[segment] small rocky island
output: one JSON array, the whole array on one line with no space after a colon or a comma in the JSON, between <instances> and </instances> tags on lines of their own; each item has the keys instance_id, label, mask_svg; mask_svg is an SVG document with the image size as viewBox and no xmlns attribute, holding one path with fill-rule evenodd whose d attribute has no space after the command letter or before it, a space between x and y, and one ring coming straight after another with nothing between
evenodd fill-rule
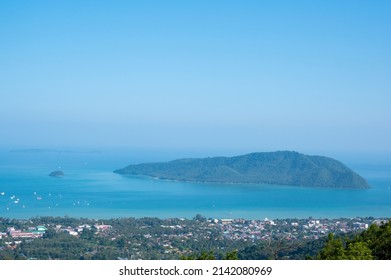
<instances>
[{"instance_id":1,"label":"small rocky island","mask_svg":"<svg viewBox=\"0 0 391 280\"><path fill-rule=\"evenodd\" d=\"M55 171L54 171L49 174L50 177L63 177L64 175L63 171L59 170Z\"/></svg>"},{"instance_id":2,"label":"small rocky island","mask_svg":"<svg viewBox=\"0 0 391 280\"><path fill-rule=\"evenodd\" d=\"M253 153L245 155L230 157L212 157L199 159L195 158L174 160L169 162L157 163L147 163L128 166L114 171L116 173L126 175L145 175L161 179L165 179L183 181L206 182L223 183L243 183L284 185L318 187L345 188L370 188L365 179L337 160L328 157L312 155L305 155L297 152L287 151L279 151L277 152Z\"/></svg>"}]
</instances>

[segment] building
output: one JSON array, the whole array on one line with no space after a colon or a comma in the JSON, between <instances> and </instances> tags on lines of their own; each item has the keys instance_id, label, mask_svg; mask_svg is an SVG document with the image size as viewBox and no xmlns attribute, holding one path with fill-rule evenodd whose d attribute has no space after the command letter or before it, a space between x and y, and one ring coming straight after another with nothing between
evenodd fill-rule
<instances>
[{"instance_id":1,"label":"building","mask_svg":"<svg viewBox=\"0 0 391 280\"><path fill-rule=\"evenodd\" d=\"M8 231L11 237L14 238L37 238L42 237L46 230L46 228L42 226L38 226L37 229L29 230L27 231L17 230L14 228L8 228Z\"/></svg>"},{"instance_id":2,"label":"building","mask_svg":"<svg viewBox=\"0 0 391 280\"><path fill-rule=\"evenodd\" d=\"M106 231L111 229L112 227L111 225L107 225L101 224L103 225L95 225L95 228L99 231Z\"/></svg>"}]
</instances>

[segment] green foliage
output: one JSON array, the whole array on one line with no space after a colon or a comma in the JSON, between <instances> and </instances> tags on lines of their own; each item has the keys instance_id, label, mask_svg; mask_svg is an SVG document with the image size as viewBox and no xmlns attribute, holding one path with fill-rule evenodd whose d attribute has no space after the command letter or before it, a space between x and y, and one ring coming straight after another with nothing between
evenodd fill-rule
<instances>
[{"instance_id":1,"label":"green foliage","mask_svg":"<svg viewBox=\"0 0 391 280\"><path fill-rule=\"evenodd\" d=\"M355 260L369 260L373 259L372 253L365 242L355 242L347 245L346 252L346 259Z\"/></svg>"},{"instance_id":2,"label":"green foliage","mask_svg":"<svg viewBox=\"0 0 391 280\"><path fill-rule=\"evenodd\" d=\"M214 252L212 251L206 252L204 251L200 253L196 253L185 256L181 256L180 259L183 260L215 260L216 258Z\"/></svg>"},{"instance_id":3,"label":"green foliage","mask_svg":"<svg viewBox=\"0 0 391 280\"><path fill-rule=\"evenodd\" d=\"M43 235L43 238L46 239L46 238L48 239L52 238L56 235L56 231L52 228L48 228L50 229L47 229Z\"/></svg>"},{"instance_id":4,"label":"green foliage","mask_svg":"<svg viewBox=\"0 0 391 280\"><path fill-rule=\"evenodd\" d=\"M197 214L193 219L193 220L201 222L206 222L207 220L205 217L199 214Z\"/></svg>"},{"instance_id":5,"label":"green foliage","mask_svg":"<svg viewBox=\"0 0 391 280\"><path fill-rule=\"evenodd\" d=\"M2 249L4 250L0 250L0 260L11 260L15 259L15 258L14 254L12 250L6 250Z\"/></svg>"},{"instance_id":6,"label":"green foliage","mask_svg":"<svg viewBox=\"0 0 391 280\"><path fill-rule=\"evenodd\" d=\"M328 239L325 246L320 252L318 258L324 260L340 260L347 259L347 257L345 253L345 250L344 245L341 238L335 238L333 234L329 234Z\"/></svg>"},{"instance_id":7,"label":"green foliage","mask_svg":"<svg viewBox=\"0 0 391 280\"><path fill-rule=\"evenodd\" d=\"M90 229L84 228L80 235L80 238L88 240L92 240L94 239L94 235L95 231Z\"/></svg>"},{"instance_id":8,"label":"green foliage","mask_svg":"<svg viewBox=\"0 0 391 280\"><path fill-rule=\"evenodd\" d=\"M76 238L66 233L58 233L50 238L38 239L33 240L30 242L23 242L20 246L20 252L29 257L29 258L40 259L69 259L69 260L82 258L86 253L93 250L95 246L91 243L87 242L80 238Z\"/></svg>"},{"instance_id":9,"label":"green foliage","mask_svg":"<svg viewBox=\"0 0 391 280\"><path fill-rule=\"evenodd\" d=\"M383 260L391 260L391 221L388 222L379 226L375 224L371 225L369 229L358 236L353 242L363 242L367 244L367 246L371 251L374 259Z\"/></svg>"},{"instance_id":10,"label":"green foliage","mask_svg":"<svg viewBox=\"0 0 391 280\"><path fill-rule=\"evenodd\" d=\"M212 251L203 251L200 253L194 253L189 255L185 255L180 257L181 260L214 260L219 259L216 257L216 253ZM222 259L225 260L238 260L238 251L236 250L230 252L229 253L228 251Z\"/></svg>"},{"instance_id":11,"label":"green foliage","mask_svg":"<svg viewBox=\"0 0 391 280\"><path fill-rule=\"evenodd\" d=\"M316 257L320 249L324 247L326 241L325 237L317 240L303 241L295 240L297 241L289 241L277 240L267 241L263 240L254 245L244 247L243 249L239 250L238 255L238 259L249 260L260 260L283 259L301 260L308 259L312 259Z\"/></svg>"},{"instance_id":12,"label":"green foliage","mask_svg":"<svg viewBox=\"0 0 391 280\"><path fill-rule=\"evenodd\" d=\"M230 252L229 253L228 251L223 259L226 260L239 260L238 253L238 252L237 250Z\"/></svg>"},{"instance_id":13,"label":"green foliage","mask_svg":"<svg viewBox=\"0 0 391 280\"><path fill-rule=\"evenodd\" d=\"M328 187L348 187L365 188L369 187L366 181L360 176L348 168L340 162L330 158L317 156L309 156L294 152L287 152L259 153L255 153L233 157L219 157L200 159L184 159L176 160L164 163L150 163L134 165L130 165L122 169L113 171L120 174L144 175L167 179L186 181L233 183L260 183L290 185Z\"/></svg>"},{"instance_id":14,"label":"green foliage","mask_svg":"<svg viewBox=\"0 0 391 280\"><path fill-rule=\"evenodd\" d=\"M348 239L344 245L340 238L336 239L331 234L325 246L319 253L318 258L325 260L329 259L336 260L346 259L353 260L369 260L373 259L380 260L391 260L391 220L385 224L381 225L380 227L374 224L367 230L351 239Z\"/></svg>"},{"instance_id":15,"label":"green foliage","mask_svg":"<svg viewBox=\"0 0 391 280\"><path fill-rule=\"evenodd\" d=\"M248 260L266 260L271 258L270 253L266 250L264 245L261 243L259 244L245 247L238 252L238 257L239 259Z\"/></svg>"}]
</instances>

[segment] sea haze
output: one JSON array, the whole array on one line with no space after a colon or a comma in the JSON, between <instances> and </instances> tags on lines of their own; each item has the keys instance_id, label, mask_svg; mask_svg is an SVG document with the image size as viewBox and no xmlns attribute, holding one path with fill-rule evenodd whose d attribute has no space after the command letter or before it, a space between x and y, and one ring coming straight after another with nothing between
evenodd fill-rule
<instances>
[{"instance_id":1,"label":"sea haze","mask_svg":"<svg viewBox=\"0 0 391 280\"><path fill-rule=\"evenodd\" d=\"M64 216L98 218L125 217L179 217L192 218L197 214L217 218L245 218L249 219L278 218L304 218L310 216L328 218L367 216L380 217L388 217L391 212L391 166L371 164L347 165L366 178L371 187L370 189L340 189L248 184L221 184L167 181L141 176L125 176L114 174L113 170L132 163L169 160L185 156L184 152L169 153L165 152L128 150L124 151L116 150L70 150L31 149L26 150L0 151L0 216L15 218L27 218L35 216ZM48 177L48 174L55 170L62 170L66 175L61 178Z\"/></svg>"}]
</instances>

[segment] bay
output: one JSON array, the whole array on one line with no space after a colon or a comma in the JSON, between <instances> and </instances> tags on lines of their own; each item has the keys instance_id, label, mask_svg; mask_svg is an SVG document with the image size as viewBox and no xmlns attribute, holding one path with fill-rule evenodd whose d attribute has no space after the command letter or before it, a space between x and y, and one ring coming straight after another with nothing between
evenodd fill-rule
<instances>
[{"instance_id":1,"label":"bay","mask_svg":"<svg viewBox=\"0 0 391 280\"><path fill-rule=\"evenodd\" d=\"M97 218L134 217L156 217L163 218L176 217L191 218L198 214L213 218L244 218L248 219L279 218L304 218L309 217L328 218L351 217L391 217L391 173L388 165L364 165L356 166L355 170L367 179L372 188L368 189L343 189L247 184L219 184L169 181L140 176L121 176L111 171L132 163L166 160L181 157L180 154L161 153L141 151L103 151L43 150L0 151L0 216L14 218L28 218L38 216L63 216ZM61 179L47 176L51 171L60 169L66 174Z\"/></svg>"}]
</instances>

